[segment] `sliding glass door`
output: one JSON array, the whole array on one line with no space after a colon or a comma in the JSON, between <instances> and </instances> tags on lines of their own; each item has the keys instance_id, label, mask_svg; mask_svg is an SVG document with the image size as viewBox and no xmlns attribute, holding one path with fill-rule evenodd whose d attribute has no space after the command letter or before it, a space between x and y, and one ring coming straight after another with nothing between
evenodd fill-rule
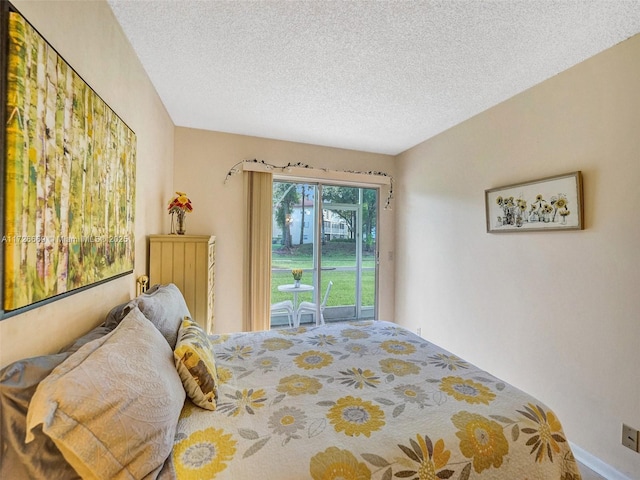
<instances>
[{"instance_id":1,"label":"sliding glass door","mask_svg":"<svg viewBox=\"0 0 640 480\"><path fill-rule=\"evenodd\" d=\"M273 209L272 304L290 299L294 304L294 315L292 319L283 311L272 314L271 324L275 327L298 321L302 324L314 324L318 321L332 322L375 318L376 307L377 259L376 233L377 223L378 190L371 188L293 182L274 180L273 195ZM301 270L300 287L296 287L292 270Z\"/></svg>"}]
</instances>

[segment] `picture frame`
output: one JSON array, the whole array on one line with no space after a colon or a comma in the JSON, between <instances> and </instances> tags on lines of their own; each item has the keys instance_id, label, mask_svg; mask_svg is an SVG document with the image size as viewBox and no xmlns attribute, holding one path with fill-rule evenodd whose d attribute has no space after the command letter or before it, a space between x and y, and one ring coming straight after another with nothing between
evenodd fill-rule
<instances>
[{"instance_id":1,"label":"picture frame","mask_svg":"<svg viewBox=\"0 0 640 480\"><path fill-rule=\"evenodd\" d=\"M5 5L0 16L3 49L8 52L2 69L4 77L0 85L3 113L2 149L4 156L2 164L2 317L58 299L130 273L134 267L135 239L136 135L126 124L14 7Z\"/></svg>"},{"instance_id":2,"label":"picture frame","mask_svg":"<svg viewBox=\"0 0 640 480\"><path fill-rule=\"evenodd\" d=\"M580 170L569 173L485 190L486 224L487 233L529 232L536 231L579 230L584 229L583 214L583 203L582 176Z\"/></svg>"}]
</instances>

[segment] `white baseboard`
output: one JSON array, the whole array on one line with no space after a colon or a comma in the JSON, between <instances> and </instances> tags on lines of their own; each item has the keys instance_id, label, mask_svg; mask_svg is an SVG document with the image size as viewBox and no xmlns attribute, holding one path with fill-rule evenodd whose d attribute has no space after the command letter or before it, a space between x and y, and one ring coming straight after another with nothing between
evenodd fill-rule
<instances>
[{"instance_id":1,"label":"white baseboard","mask_svg":"<svg viewBox=\"0 0 640 480\"><path fill-rule=\"evenodd\" d=\"M575 458L580 462L608 480L633 480L628 477L585 450L573 443L569 442Z\"/></svg>"}]
</instances>

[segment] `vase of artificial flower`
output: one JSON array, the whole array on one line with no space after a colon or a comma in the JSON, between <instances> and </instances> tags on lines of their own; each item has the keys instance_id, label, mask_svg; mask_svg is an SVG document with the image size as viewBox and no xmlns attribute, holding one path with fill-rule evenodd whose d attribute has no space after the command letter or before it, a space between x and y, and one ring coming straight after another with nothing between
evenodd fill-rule
<instances>
[{"instance_id":1,"label":"vase of artificial flower","mask_svg":"<svg viewBox=\"0 0 640 480\"><path fill-rule=\"evenodd\" d=\"M301 269L292 269L292 275L294 279L294 283L296 289L300 287L300 281L302 276L303 270Z\"/></svg>"},{"instance_id":2,"label":"vase of artificial flower","mask_svg":"<svg viewBox=\"0 0 640 480\"><path fill-rule=\"evenodd\" d=\"M181 210L176 212L177 225L176 226L176 233L179 235L184 235L186 232L186 215L184 211Z\"/></svg>"},{"instance_id":3,"label":"vase of artificial flower","mask_svg":"<svg viewBox=\"0 0 640 480\"><path fill-rule=\"evenodd\" d=\"M170 214L172 215L171 228L171 234L177 233L179 235L184 235L186 232L186 213L189 213L193 211L193 207L191 201L184 192L176 192L176 196L170 201L168 209ZM174 217L175 217L177 221L174 232Z\"/></svg>"}]
</instances>

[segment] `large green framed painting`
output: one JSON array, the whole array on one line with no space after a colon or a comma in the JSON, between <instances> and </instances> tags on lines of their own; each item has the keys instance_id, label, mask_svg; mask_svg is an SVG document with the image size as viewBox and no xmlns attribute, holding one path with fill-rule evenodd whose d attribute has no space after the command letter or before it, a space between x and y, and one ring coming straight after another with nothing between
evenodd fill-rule
<instances>
[{"instance_id":1,"label":"large green framed painting","mask_svg":"<svg viewBox=\"0 0 640 480\"><path fill-rule=\"evenodd\" d=\"M9 14L8 39L9 50L7 76L6 131L4 264L4 310L13 310L118 276L134 269L134 227L136 136L128 127L31 26L20 14L13 12Z\"/></svg>"}]
</instances>

